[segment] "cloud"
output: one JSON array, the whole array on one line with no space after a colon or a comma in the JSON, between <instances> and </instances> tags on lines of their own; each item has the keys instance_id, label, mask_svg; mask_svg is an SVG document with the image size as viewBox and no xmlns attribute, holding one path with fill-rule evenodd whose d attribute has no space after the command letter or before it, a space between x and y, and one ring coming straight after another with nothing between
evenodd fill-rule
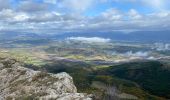
<instances>
[{"instance_id":1,"label":"cloud","mask_svg":"<svg viewBox=\"0 0 170 100\"><path fill-rule=\"evenodd\" d=\"M44 0L44 3L55 4L57 4L57 0Z\"/></svg>"},{"instance_id":2,"label":"cloud","mask_svg":"<svg viewBox=\"0 0 170 100\"><path fill-rule=\"evenodd\" d=\"M118 55L126 57L137 57L148 58L150 56L150 52L148 51L138 51L136 52L128 51L124 53L113 52L112 55Z\"/></svg>"},{"instance_id":3,"label":"cloud","mask_svg":"<svg viewBox=\"0 0 170 100\"><path fill-rule=\"evenodd\" d=\"M1 10L5 9L10 8L10 4L9 0L0 0L0 10Z\"/></svg>"},{"instance_id":4,"label":"cloud","mask_svg":"<svg viewBox=\"0 0 170 100\"><path fill-rule=\"evenodd\" d=\"M144 52L140 51L134 53L131 51L127 52L123 55L130 57L132 56L141 57L147 57L149 55L148 52Z\"/></svg>"},{"instance_id":5,"label":"cloud","mask_svg":"<svg viewBox=\"0 0 170 100\"><path fill-rule=\"evenodd\" d=\"M0 20L6 22L4 23L18 22L27 20L29 17L26 13L22 12L16 12L10 9L3 9L0 13Z\"/></svg>"},{"instance_id":6,"label":"cloud","mask_svg":"<svg viewBox=\"0 0 170 100\"><path fill-rule=\"evenodd\" d=\"M107 9L105 12L101 13L101 16L99 17L108 18L110 20L120 20L123 16L123 15L119 10L112 8L111 9Z\"/></svg>"},{"instance_id":7,"label":"cloud","mask_svg":"<svg viewBox=\"0 0 170 100\"><path fill-rule=\"evenodd\" d=\"M143 3L148 6L152 7L153 9L160 10L165 10L168 5L169 7L170 1L168 0L151 0L153 1L149 0L142 0Z\"/></svg>"},{"instance_id":8,"label":"cloud","mask_svg":"<svg viewBox=\"0 0 170 100\"><path fill-rule=\"evenodd\" d=\"M69 12L79 13L83 13L88 10L88 9L93 8L95 9L96 5L102 2L104 0L43 0L44 2L45 3L54 5L55 7L56 8L61 10L61 9L66 11Z\"/></svg>"},{"instance_id":9,"label":"cloud","mask_svg":"<svg viewBox=\"0 0 170 100\"><path fill-rule=\"evenodd\" d=\"M170 44L166 43L165 44L163 43L156 43L154 44L152 49L156 49L158 51L163 51L170 50Z\"/></svg>"},{"instance_id":10,"label":"cloud","mask_svg":"<svg viewBox=\"0 0 170 100\"><path fill-rule=\"evenodd\" d=\"M63 1L59 2L59 7L62 8L66 8L68 10L80 13L85 11L91 7L91 5L92 7L95 2L95 0L80 0L82 1L78 0L61 0Z\"/></svg>"},{"instance_id":11,"label":"cloud","mask_svg":"<svg viewBox=\"0 0 170 100\"><path fill-rule=\"evenodd\" d=\"M20 11L29 12L35 12L46 11L48 9L48 5L44 3L40 3L34 2L30 0L31 1L21 1L17 9Z\"/></svg>"},{"instance_id":12,"label":"cloud","mask_svg":"<svg viewBox=\"0 0 170 100\"><path fill-rule=\"evenodd\" d=\"M148 0L139 0L141 1L135 0L80 0L45 0L41 2L37 2L40 0L18 0L18 3L12 4L7 0L0 0L0 31L9 31L7 30L16 31L28 32L43 33L47 33L47 34L51 33L58 34L56 33L77 32L84 32L82 33L89 32L108 32L112 33L114 31L136 31L140 30L145 31L152 31L169 30L170 24L170 11L164 10L158 10L154 12L144 13L140 11L135 8L127 9L124 11L114 7L105 8L98 13L94 16L88 16L84 13L92 11L88 9L94 8L97 12L100 8L95 8L96 6L103 7L103 3L109 2L122 3L142 3L141 6L148 6L164 9L166 5L170 2L166 0L157 0L156 4L152 4L152 2Z\"/></svg>"},{"instance_id":13,"label":"cloud","mask_svg":"<svg viewBox=\"0 0 170 100\"><path fill-rule=\"evenodd\" d=\"M65 40L68 40L80 41L84 42L91 43L97 42L95 43L106 43L112 41L109 39L102 38L98 37L70 37Z\"/></svg>"},{"instance_id":14,"label":"cloud","mask_svg":"<svg viewBox=\"0 0 170 100\"><path fill-rule=\"evenodd\" d=\"M139 11L138 13L135 9L130 9L130 12L129 10L128 14L130 18L135 20L140 19L143 17L140 13L139 15Z\"/></svg>"},{"instance_id":15,"label":"cloud","mask_svg":"<svg viewBox=\"0 0 170 100\"><path fill-rule=\"evenodd\" d=\"M97 16L89 17L77 14L64 14L57 12L52 11L52 12L31 13L20 11L15 11L11 9L5 9L1 11L0 12L0 21L2 26L1 30L5 30L16 29L20 30L21 29L26 31L35 32L36 29L36 31L40 33L55 33L76 32L110 32L117 31L138 30L143 30L147 31L148 30L156 30L154 31L161 30L168 30L170 26L170 13L168 12L163 12L147 14L144 15L140 13L133 9L129 10L129 12L122 12L116 9L109 9ZM30 30L33 28L34 30Z\"/></svg>"}]
</instances>

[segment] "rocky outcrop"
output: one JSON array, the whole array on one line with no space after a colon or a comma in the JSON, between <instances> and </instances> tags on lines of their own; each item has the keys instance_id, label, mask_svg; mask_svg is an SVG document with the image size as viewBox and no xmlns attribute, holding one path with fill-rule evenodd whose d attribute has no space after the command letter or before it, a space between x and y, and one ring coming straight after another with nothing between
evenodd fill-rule
<instances>
[{"instance_id":1,"label":"rocky outcrop","mask_svg":"<svg viewBox=\"0 0 170 100\"><path fill-rule=\"evenodd\" d=\"M91 100L90 95L88 95L84 93L77 93L77 90L73 82L73 80L71 76L70 76L66 73L65 72L57 74L53 74L37 71L32 70L24 67L14 59L2 59L1 57L0 62L0 100L32 100L36 99L41 100L85 100Z\"/></svg>"}]
</instances>

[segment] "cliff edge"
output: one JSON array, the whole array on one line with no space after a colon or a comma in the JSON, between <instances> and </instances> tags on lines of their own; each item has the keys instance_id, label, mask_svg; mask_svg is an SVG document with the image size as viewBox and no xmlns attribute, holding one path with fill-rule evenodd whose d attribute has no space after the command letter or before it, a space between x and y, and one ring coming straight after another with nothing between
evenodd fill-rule
<instances>
[{"instance_id":1,"label":"cliff edge","mask_svg":"<svg viewBox=\"0 0 170 100\"><path fill-rule=\"evenodd\" d=\"M64 72L63 73L55 74L47 73L39 71L34 71L34 70L23 67L22 64L21 64L14 59L6 58L0 58L0 100L33 100L59 100L92 100L91 96L85 93L77 93L77 90L73 82L73 80L71 76Z\"/></svg>"}]
</instances>

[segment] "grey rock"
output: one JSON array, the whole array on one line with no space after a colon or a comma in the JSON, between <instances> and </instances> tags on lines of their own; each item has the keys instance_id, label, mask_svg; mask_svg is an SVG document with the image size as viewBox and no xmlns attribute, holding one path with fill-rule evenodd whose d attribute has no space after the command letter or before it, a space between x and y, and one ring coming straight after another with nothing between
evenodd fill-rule
<instances>
[{"instance_id":1,"label":"grey rock","mask_svg":"<svg viewBox=\"0 0 170 100\"><path fill-rule=\"evenodd\" d=\"M20 63L12 59L8 59L0 59L0 100L7 100L5 99L13 100L20 99L18 100L30 99L47 100L51 99L58 100L92 100L91 95L89 95L85 93L77 93L77 90L73 82L73 80L71 76L65 72L57 74L53 74L44 72L36 71L23 67Z\"/></svg>"}]
</instances>

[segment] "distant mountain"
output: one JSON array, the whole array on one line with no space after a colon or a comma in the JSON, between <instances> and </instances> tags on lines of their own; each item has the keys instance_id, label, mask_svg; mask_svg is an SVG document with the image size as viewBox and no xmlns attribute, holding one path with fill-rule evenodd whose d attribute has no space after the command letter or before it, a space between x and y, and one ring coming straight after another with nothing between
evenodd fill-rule
<instances>
[{"instance_id":1,"label":"distant mountain","mask_svg":"<svg viewBox=\"0 0 170 100\"><path fill-rule=\"evenodd\" d=\"M170 42L170 31L137 31L128 33L117 31L113 32L96 32L90 33L92 32L82 33L69 33L59 34L53 35L53 39L55 36L55 38L62 39L69 37L96 37L109 38L113 40L124 41L131 41L146 42Z\"/></svg>"},{"instance_id":2,"label":"distant mountain","mask_svg":"<svg viewBox=\"0 0 170 100\"><path fill-rule=\"evenodd\" d=\"M41 36L37 34L33 33L29 33L15 32L10 31L6 32L0 32L0 40L7 40L16 39L23 38L27 39L28 38L41 38Z\"/></svg>"},{"instance_id":3,"label":"distant mountain","mask_svg":"<svg viewBox=\"0 0 170 100\"><path fill-rule=\"evenodd\" d=\"M12 32L6 32L0 33L0 40L4 39L8 39L25 38L37 38L54 39L58 39L62 40L69 37L94 37L109 38L116 41L123 41L146 42L152 43L153 42L169 42L170 44L170 31L137 31L126 33L128 32L117 31L113 31L115 32L83 32L85 33L79 32L72 32L64 33L44 34L27 33L18 32L20 33Z\"/></svg>"}]
</instances>

